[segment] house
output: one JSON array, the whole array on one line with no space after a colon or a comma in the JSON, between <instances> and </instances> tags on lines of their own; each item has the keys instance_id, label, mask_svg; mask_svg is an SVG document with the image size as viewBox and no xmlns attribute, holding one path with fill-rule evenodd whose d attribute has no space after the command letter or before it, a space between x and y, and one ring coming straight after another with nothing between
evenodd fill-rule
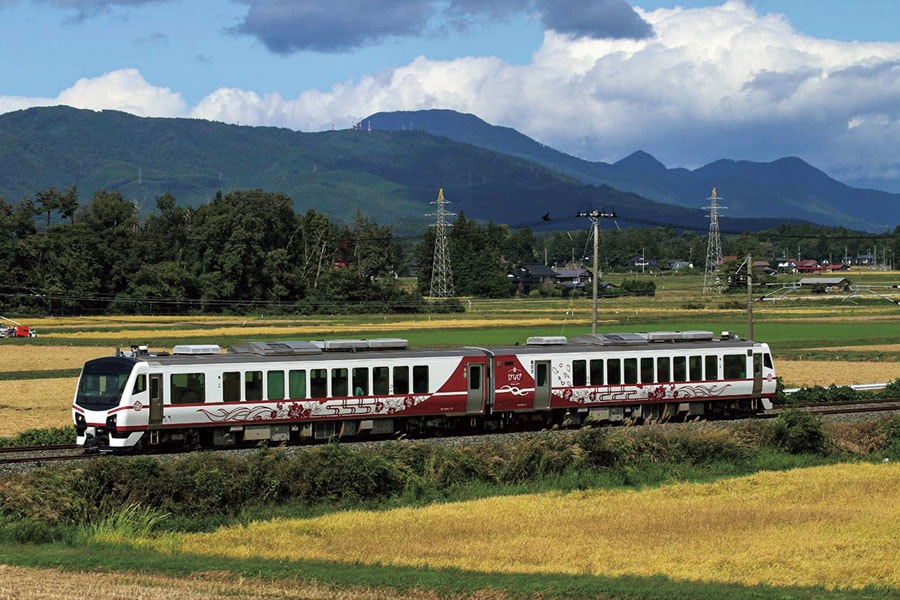
<instances>
[{"instance_id":1,"label":"house","mask_svg":"<svg viewBox=\"0 0 900 600\"><path fill-rule=\"evenodd\" d=\"M630 266L634 268L649 269L656 268L657 264L656 260L650 259L646 259L643 255L639 255L631 258L629 261Z\"/></svg>"},{"instance_id":2,"label":"house","mask_svg":"<svg viewBox=\"0 0 900 600\"><path fill-rule=\"evenodd\" d=\"M871 266L875 265L877 259L874 254L862 254L857 256L854 260L854 264L859 265L867 266Z\"/></svg>"},{"instance_id":3,"label":"house","mask_svg":"<svg viewBox=\"0 0 900 600\"><path fill-rule=\"evenodd\" d=\"M558 276L557 272L548 266L538 263L530 263L516 266L509 272L507 276L511 284L516 287L517 293L522 294L528 293L533 288L539 288L545 284L556 284Z\"/></svg>"},{"instance_id":4,"label":"house","mask_svg":"<svg viewBox=\"0 0 900 600\"><path fill-rule=\"evenodd\" d=\"M576 269L556 269L557 276L556 283L562 287L568 289L582 289L591 282L591 272L583 268Z\"/></svg>"},{"instance_id":5,"label":"house","mask_svg":"<svg viewBox=\"0 0 900 600\"><path fill-rule=\"evenodd\" d=\"M784 273L797 273L797 268L798 260L794 258L776 258L775 261L778 271Z\"/></svg>"},{"instance_id":6,"label":"house","mask_svg":"<svg viewBox=\"0 0 900 600\"><path fill-rule=\"evenodd\" d=\"M818 260L812 259L804 259L797 263L796 271L800 273L814 273L821 272L826 269L820 264Z\"/></svg>"},{"instance_id":7,"label":"house","mask_svg":"<svg viewBox=\"0 0 900 600\"><path fill-rule=\"evenodd\" d=\"M768 275L772 275L776 273L776 270L772 268L768 261L753 261L752 266L753 271L760 272L764 273Z\"/></svg>"},{"instance_id":8,"label":"house","mask_svg":"<svg viewBox=\"0 0 900 600\"><path fill-rule=\"evenodd\" d=\"M813 287L820 286L824 291L829 292L849 291L852 284L850 280L844 277L812 277L800 279L799 284L801 287Z\"/></svg>"},{"instance_id":9,"label":"house","mask_svg":"<svg viewBox=\"0 0 900 600\"><path fill-rule=\"evenodd\" d=\"M683 260L677 259L667 261L666 269L677 271L689 270L694 268L693 263Z\"/></svg>"}]
</instances>

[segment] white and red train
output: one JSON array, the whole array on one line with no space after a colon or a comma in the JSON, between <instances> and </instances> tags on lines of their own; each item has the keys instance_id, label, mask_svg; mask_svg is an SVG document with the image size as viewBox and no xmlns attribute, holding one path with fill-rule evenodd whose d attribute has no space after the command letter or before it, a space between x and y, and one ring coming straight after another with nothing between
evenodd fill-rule
<instances>
[{"instance_id":1,"label":"white and red train","mask_svg":"<svg viewBox=\"0 0 900 600\"><path fill-rule=\"evenodd\" d=\"M157 446L216 447L264 441L297 442L343 436L437 435L467 431L579 425L594 422L632 422L737 416L757 413L776 392L776 374L767 344L701 331L686 331L529 338L526 345L495 348L409 349L406 340L396 338L307 342L253 342L236 344L224 353L215 345L177 345L172 352L150 352L143 346L85 363L72 405L78 444L114 452Z\"/></svg>"}]
</instances>

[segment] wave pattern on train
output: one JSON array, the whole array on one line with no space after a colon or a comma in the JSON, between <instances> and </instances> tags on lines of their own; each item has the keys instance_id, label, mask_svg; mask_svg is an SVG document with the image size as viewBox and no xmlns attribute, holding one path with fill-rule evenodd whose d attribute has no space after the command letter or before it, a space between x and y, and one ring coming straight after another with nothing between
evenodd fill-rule
<instances>
[{"instance_id":1,"label":"wave pattern on train","mask_svg":"<svg viewBox=\"0 0 900 600\"><path fill-rule=\"evenodd\" d=\"M229 446L263 442L292 443L360 436L419 436L548 427L573 427L596 423L618 423L738 417L760 412L776 392L776 377L769 346L724 332L718 337L707 331L590 334L569 339L561 336L531 337L525 345L493 348L410 349L406 340L394 338L300 342L253 342L236 344L224 353L216 345L182 345L169 352L151 352L140 346L85 363L72 404L78 444L108 452L178 446L188 448Z\"/></svg>"}]
</instances>

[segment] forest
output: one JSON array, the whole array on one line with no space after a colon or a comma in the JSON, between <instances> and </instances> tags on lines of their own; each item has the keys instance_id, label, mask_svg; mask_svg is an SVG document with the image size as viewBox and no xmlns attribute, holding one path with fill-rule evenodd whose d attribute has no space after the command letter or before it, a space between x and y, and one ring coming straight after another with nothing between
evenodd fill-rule
<instances>
[{"instance_id":1,"label":"forest","mask_svg":"<svg viewBox=\"0 0 900 600\"><path fill-rule=\"evenodd\" d=\"M41 315L103 314L280 313L413 312L463 309L460 301L428 302L436 233L432 226L418 236L395 236L391 226L380 225L359 211L345 224L312 209L298 215L288 195L255 189L219 193L199 207L182 207L170 193L155 198L155 210L142 216L140 207L116 191L100 191L83 201L74 185L64 190L46 189L12 204L0 198L0 265L5 273L0 289L0 309L5 313ZM590 268L593 244L589 223L569 231L536 234L531 228L477 222L460 213L446 230L456 296L503 297L521 293L507 277L514 266L529 263ZM900 225L890 234L878 235L803 223L789 223L755 234L722 234L722 253L769 261L781 256L839 260L877 250L893 259L900 246ZM633 269L629 260L638 254L664 266L668 260L690 261L696 269L704 269L707 243L706 232L669 228L620 228L612 222L600 230L600 267L604 278L614 278ZM417 273L417 285L402 285L403 278Z\"/></svg>"}]
</instances>

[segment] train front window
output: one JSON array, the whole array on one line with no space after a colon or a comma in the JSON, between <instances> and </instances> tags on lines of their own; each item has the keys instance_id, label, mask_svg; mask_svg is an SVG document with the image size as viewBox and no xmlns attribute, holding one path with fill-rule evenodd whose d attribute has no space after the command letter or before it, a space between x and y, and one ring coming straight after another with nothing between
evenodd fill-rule
<instances>
[{"instance_id":1,"label":"train front window","mask_svg":"<svg viewBox=\"0 0 900 600\"><path fill-rule=\"evenodd\" d=\"M135 364L132 360L120 357L108 357L88 361L83 368L75 401L78 406L91 410L103 410L115 407L119 404L129 376Z\"/></svg>"}]
</instances>

